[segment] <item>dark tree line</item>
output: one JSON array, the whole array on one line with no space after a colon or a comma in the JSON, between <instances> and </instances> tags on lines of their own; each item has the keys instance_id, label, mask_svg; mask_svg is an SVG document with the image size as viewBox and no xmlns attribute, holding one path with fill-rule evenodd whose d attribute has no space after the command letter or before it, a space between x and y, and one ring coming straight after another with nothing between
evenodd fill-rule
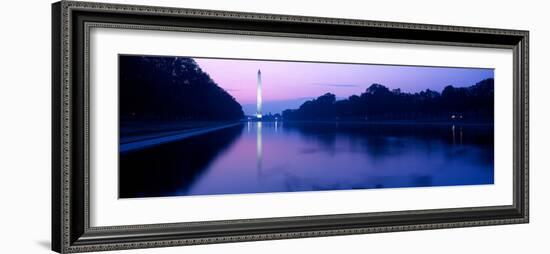
<instances>
[{"instance_id":1,"label":"dark tree line","mask_svg":"<svg viewBox=\"0 0 550 254\"><path fill-rule=\"evenodd\" d=\"M370 120L375 121L382 120L413 121L448 121L446 120L492 122L494 114L494 79L485 79L472 86L457 88L449 85L440 93L429 89L416 93L403 93L399 89L391 90L381 84L373 84L360 95L353 95L346 99L337 100L334 94L328 93L304 103L297 109L283 111L283 119L288 120Z\"/></svg>"},{"instance_id":2,"label":"dark tree line","mask_svg":"<svg viewBox=\"0 0 550 254\"><path fill-rule=\"evenodd\" d=\"M194 60L190 58L180 57L119 56L119 86L120 110L121 118L125 119L148 120L152 119L163 120L237 120L243 118L244 114L241 106L235 99L212 80L207 73L203 72Z\"/></svg>"}]
</instances>

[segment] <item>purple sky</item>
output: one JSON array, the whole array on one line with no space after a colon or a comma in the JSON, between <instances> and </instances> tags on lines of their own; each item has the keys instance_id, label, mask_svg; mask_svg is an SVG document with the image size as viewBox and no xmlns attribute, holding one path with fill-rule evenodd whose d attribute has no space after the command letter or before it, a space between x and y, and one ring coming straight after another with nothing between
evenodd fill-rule
<instances>
[{"instance_id":1,"label":"purple sky","mask_svg":"<svg viewBox=\"0 0 550 254\"><path fill-rule=\"evenodd\" d=\"M258 68L262 73L262 84L265 113L272 111L277 114L280 109L297 107L305 100L317 97L328 92L335 94L339 98L346 98L351 95L363 93L372 83L379 83L391 89L399 88L404 92L417 92L422 90L429 89L441 92L445 86L450 85L457 87L470 86L481 80L494 77L494 69L453 68L380 65L295 62L222 59L194 58L201 68L221 87L230 93L244 108L246 114L253 114L253 106L256 102L256 80Z\"/></svg>"}]
</instances>

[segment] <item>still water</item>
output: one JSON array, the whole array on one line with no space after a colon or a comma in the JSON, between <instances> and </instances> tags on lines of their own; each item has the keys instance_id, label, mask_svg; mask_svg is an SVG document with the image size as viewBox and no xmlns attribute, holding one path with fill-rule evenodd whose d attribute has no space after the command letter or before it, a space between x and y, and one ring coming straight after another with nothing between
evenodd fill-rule
<instances>
[{"instance_id":1,"label":"still water","mask_svg":"<svg viewBox=\"0 0 550 254\"><path fill-rule=\"evenodd\" d=\"M120 158L119 198L223 194L335 190L462 185L492 184L494 180L493 159L493 126L450 124L388 124L332 123L250 122L240 125L123 155Z\"/></svg>"}]
</instances>

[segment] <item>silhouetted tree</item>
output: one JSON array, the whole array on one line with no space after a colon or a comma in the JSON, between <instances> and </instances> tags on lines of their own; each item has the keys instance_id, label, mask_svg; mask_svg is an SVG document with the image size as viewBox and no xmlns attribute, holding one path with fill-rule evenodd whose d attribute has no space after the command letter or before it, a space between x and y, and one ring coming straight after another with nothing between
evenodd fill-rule
<instances>
[{"instance_id":1,"label":"silhouetted tree","mask_svg":"<svg viewBox=\"0 0 550 254\"><path fill-rule=\"evenodd\" d=\"M487 79L469 87L456 88L452 86L445 87L441 94L435 91L427 89L418 93L404 93L399 89L390 90L385 86L378 84L373 84L359 95L353 95L344 100L336 101L334 95L329 93L304 103L297 109L283 111L283 119L288 120L405 120L413 121L417 120L456 121L479 121L488 122L493 120L494 98L494 79Z\"/></svg>"},{"instance_id":2,"label":"silhouetted tree","mask_svg":"<svg viewBox=\"0 0 550 254\"><path fill-rule=\"evenodd\" d=\"M128 119L188 120L232 120L241 119L244 115L241 105L229 94L221 88L211 79L207 73L203 72L193 59L184 57L123 56L119 56L119 82L120 112L121 118Z\"/></svg>"}]
</instances>

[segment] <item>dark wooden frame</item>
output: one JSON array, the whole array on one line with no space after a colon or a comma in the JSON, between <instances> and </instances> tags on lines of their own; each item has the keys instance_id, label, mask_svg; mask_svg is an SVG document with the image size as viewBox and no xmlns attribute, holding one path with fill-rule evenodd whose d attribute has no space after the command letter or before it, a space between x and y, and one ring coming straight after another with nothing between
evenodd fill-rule
<instances>
[{"instance_id":1,"label":"dark wooden frame","mask_svg":"<svg viewBox=\"0 0 550 254\"><path fill-rule=\"evenodd\" d=\"M528 31L387 22L264 14L110 4L62 1L52 4L52 205L52 250L63 253L231 242L370 233L520 223L528 222L528 51ZM513 206L472 207L445 209L309 216L203 222L103 227L89 227L88 158L88 88L88 32L91 27L110 27L114 28L229 33L268 36L297 37L390 42L435 45L453 45L492 48L504 48L513 50L514 62L513 142L514 146L513 166L514 176Z\"/></svg>"}]
</instances>

